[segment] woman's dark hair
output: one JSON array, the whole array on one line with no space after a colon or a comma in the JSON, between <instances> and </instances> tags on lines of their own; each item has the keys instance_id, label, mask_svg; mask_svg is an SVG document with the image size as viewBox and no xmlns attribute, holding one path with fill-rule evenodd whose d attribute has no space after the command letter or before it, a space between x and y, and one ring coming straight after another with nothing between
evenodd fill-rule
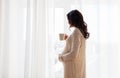
<instances>
[{"instance_id":1,"label":"woman's dark hair","mask_svg":"<svg viewBox=\"0 0 120 78\"><path fill-rule=\"evenodd\" d=\"M82 14L77 10L73 10L71 11L67 14L67 18L69 22L71 25L76 27L80 30L84 37L85 38L87 39L89 37L89 33L87 31L87 24L84 22Z\"/></svg>"}]
</instances>

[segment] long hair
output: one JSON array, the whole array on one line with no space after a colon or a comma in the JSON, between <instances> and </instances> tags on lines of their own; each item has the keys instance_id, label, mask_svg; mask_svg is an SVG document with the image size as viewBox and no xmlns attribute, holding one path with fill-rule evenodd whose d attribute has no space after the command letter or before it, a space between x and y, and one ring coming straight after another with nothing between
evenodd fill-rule
<instances>
[{"instance_id":1,"label":"long hair","mask_svg":"<svg viewBox=\"0 0 120 78\"><path fill-rule=\"evenodd\" d=\"M80 30L84 37L85 38L87 38L85 39L89 38L89 33L87 31L87 24L84 22L82 14L77 10L73 10L71 11L67 14L67 18L69 22L71 25L76 27Z\"/></svg>"}]
</instances>

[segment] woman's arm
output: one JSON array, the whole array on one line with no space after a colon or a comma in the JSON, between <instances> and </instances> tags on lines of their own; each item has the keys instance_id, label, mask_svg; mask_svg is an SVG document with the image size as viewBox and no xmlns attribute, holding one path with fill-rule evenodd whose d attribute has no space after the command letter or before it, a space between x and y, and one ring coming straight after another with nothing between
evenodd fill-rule
<instances>
[{"instance_id":1,"label":"woman's arm","mask_svg":"<svg viewBox=\"0 0 120 78\"><path fill-rule=\"evenodd\" d=\"M67 61L74 60L80 48L81 44L81 42L79 34L77 31L74 31L72 35L72 38L71 42L72 40L71 51L60 56L62 62L63 61Z\"/></svg>"}]
</instances>

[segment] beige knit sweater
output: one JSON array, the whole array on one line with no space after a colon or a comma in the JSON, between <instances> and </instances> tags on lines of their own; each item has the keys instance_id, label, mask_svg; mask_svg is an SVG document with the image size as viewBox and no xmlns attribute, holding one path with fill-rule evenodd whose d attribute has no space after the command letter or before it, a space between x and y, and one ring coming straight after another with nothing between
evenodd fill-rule
<instances>
[{"instance_id":1,"label":"beige knit sweater","mask_svg":"<svg viewBox=\"0 0 120 78\"><path fill-rule=\"evenodd\" d=\"M85 72L86 74L85 69L85 39L82 34L78 28L75 28L75 29L71 35L66 39L66 45L63 52L62 51L61 57L64 67L64 78L85 78Z\"/></svg>"}]
</instances>

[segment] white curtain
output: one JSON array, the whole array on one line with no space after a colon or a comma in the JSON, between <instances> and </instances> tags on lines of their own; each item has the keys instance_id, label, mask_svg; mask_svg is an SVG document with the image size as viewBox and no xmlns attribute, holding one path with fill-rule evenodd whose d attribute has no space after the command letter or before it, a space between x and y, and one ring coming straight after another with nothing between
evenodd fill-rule
<instances>
[{"instance_id":1,"label":"white curtain","mask_svg":"<svg viewBox=\"0 0 120 78\"><path fill-rule=\"evenodd\" d=\"M105 0L72 0L74 1L66 0L0 0L0 78L63 78L63 70L62 63L59 62L57 58L57 54L62 51L65 42L63 41L59 41L59 36L58 38L59 33L63 33L64 32L68 34L70 33L67 22L66 15L71 9L77 9L81 11L87 24L88 24L88 29L90 33L90 37L87 41L86 54L86 72L87 78L120 78L120 74L119 76L120 70L120 60L119 62L120 56L120 37L119 33L120 33L119 29L120 21L119 23L120 18L119 13L120 15L120 5L119 0L109 0L111 1Z\"/></svg>"},{"instance_id":2,"label":"white curtain","mask_svg":"<svg viewBox=\"0 0 120 78\"><path fill-rule=\"evenodd\" d=\"M22 1L18 0L20 1L10 0L0 0L0 78L23 78L24 76L24 64L25 60L24 62L25 56L25 36L26 38L25 30L26 32L25 27L26 29L25 24L25 19L26 21L25 16L26 18L25 12L24 5L22 6L23 3L22 2L23 0Z\"/></svg>"},{"instance_id":3,"label":"white curtain","mask_svg":"<svg viewBox=\"0 0 120 78\"><path fill-rule=\"evenodd\" d=\"M48 77L48 71L47 67L48 61L46 56L47 56L47 43L46 22L46 12L47 8L46 3L48 3L44 0L0 0L0 78L48 78L51 76L49 75Z\"/></svg>"},{"instance_id":4,"label":"white curtain","mask_svg":"<svg viewBox=\"0 0 120 78\"><path fill-rule=\"evenodd\" d=\"M120 34L119 36L120 30L119 32L120 26L120 21L119 23L120 17L119 15L120 11L120 2L116 0L97 0L93 2L90 2L86 0L84 1L82 1L82 10L85 17L86 21L88 24L88 28L91 34L87 44L87 49L86 53L87 57L87 78L120 78L120 74L119 76L120 70L120 66L119 68L120 62L120 40Z\"/></svg>"}]
</instances>

